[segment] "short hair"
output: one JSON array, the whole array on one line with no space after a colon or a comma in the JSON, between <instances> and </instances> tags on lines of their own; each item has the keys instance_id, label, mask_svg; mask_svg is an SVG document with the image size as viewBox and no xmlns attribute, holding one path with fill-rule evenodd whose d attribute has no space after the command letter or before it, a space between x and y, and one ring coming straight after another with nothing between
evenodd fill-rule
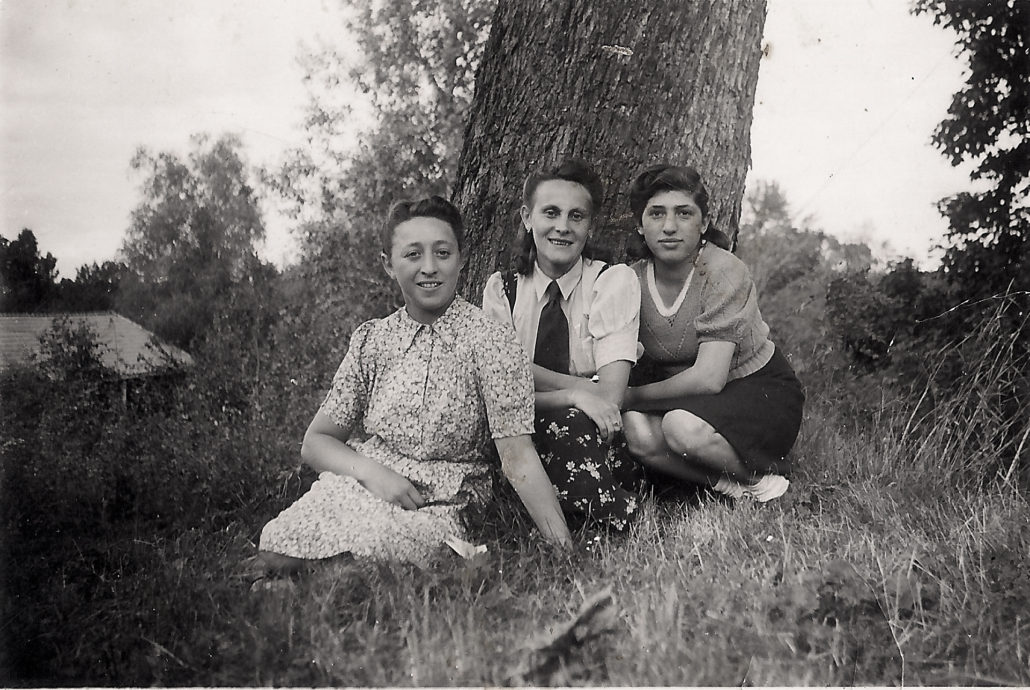
<instances>
[{"instance_id":1,"label":"short hair","mask_svg":"<svg viewBox=\"0 0 1030 690\"><path fill-rule=\"evenodd\" d=\"M571 158L563 161L555 167L547 169L543 168L531 172L526 178L523 185L522 202L527 207L532 207L537 188L545 181L560 180L577 183L585 188L591 200L591 213L596 214L601 207L604 194L604 187L599 175L584 160ZM521 232L517 243L514 257L515 269L518 273L525 275L532 273L536 259L536 249L532 233ZM583 255L593 259L592 249L584 248Z\"/></svg>"},{"instance_id":2,"label":"short hair","mask_svg":"<svg viewBox=\"0 0 1030 690\"><path fill-rule=\"evenodd\" d=\"M453 232L459 252L463 251L465 236L465 228L463 219L459 210L447 200L437 194L429 197L413 201L403 200L395 202L390 209L380 231L380 239L383 251L388 257L392 250L394 231L399 224L411 219L421 217L435 218L448 224Z\"/></svg>"}]
</instances>

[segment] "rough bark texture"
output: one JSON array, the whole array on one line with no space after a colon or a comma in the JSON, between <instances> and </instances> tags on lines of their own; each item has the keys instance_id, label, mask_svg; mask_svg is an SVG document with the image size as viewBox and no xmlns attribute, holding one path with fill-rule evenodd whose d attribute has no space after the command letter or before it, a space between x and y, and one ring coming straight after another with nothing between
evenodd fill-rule
<instances>
[{"instance_id":1,"label":"rough bark texture","mask_svg":"<svg viewBox=\"0 0 1030 690\"><path fill-rule=\"evenodd\" d=\"M617 259L624 255L625 238L636 227L628 211L627 187L633 175L645 165L665 161L698 167L709 188L711 220L730 237L736 233L746 172L750 162L750 131L766 9L762 0L500 0L478 76L453 198L466 215L471 253L461 292L479 303L483 284L492 271L507 267L517 233L522 180L529 171L573 155L593 163L607 186L605 203L594 229L597 242Z\"/></svg>"}]
</instances>

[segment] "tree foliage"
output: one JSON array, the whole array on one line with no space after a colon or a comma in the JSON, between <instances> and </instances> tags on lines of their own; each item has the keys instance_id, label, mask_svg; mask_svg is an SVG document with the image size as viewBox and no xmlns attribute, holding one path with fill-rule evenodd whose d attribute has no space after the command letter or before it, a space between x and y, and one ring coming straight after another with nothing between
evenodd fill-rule
<instances>
[{"instance_id":1,"label":"tree foliage","mask_svg":"<svg viewBox=\"0 0 1030 690\"><path fill-rule=\"evenodd\" d=\"M310 98L305 123L309 145L290 152L282 168L265 178L291 203L294 215L305 221L324 221L307 227L309 253L322 238L325 222L342 222L357 228L368 218L379 218L391 201L404 195L448 194L461 148L465 116L472 99L474 77L497 0L382 0L358 0L344 10L340 44L313 49L303 59ZM354 105L354 92L359 93L370 107L371 124L359 130L356 146L351 143L355 127L363 118L361 110Z\"/></svg>"},{"instance_id":2,"label":"tree foliage","mask_svg":"<svg viewBox=\"0 0 1030 690\"><path fill-rule=\"evenodd\" d=\"M965 84L954 96L947 115L934 133L933 142L954 165L970 162L976 164L971 177L989 186L985 191L964 192L942 200L939 207L949 221L948 243L943 264L950 281L963 287L966 293L980 297L1005 291L1012 282L1024 288L1030 286L1030 114L1030 4L1022 0L917 0L914 12L931 15L935 23L956 32L959 52L967 58L968 76Z\"/></svg>"},{"instance_id":3,"label":"tree foliage","mask_svg":"<svg viewBox=\"0 0 1030 690\"><path fill-rule=\"evenodd\" d=\"M36 238L33 232L26 228L21 231L16 239L11 242L0 236L0 312L23 312L44 311L48 309L56 298L58 291L56 283L57 274L55 257L48 252L44 255L40 254Z\"/></svg>"},{"instance_id":4,"label":"tree foliage","mask_svg":"<svg viewBox=\"0 0 1030 690\"><path fill-rule=\"evenodd\" d=\"M62 311L103 311L115 309L120 283L127 269L125 265L114 261L105 261L101 263L84 264L77 269L74 280L62 279L59 285L60 297L60 307Z\"/></svg>"},{"instance_id":5,"label":"tree foliage","mask_svg":"<svg viewBox=\"0 0 1030 690\"><path fill-rule=\"evenodd\" d=\"M226 135L213 142L205 136L193 137L194 149L185 161L172 152L153 153L143 148L138 149L131 162L132 169L144 176L141 188L142 200L132 213L132 220L121 249L128 268L142 279L152 282L179 282L189 278L196 265L218 266L230 277L241 278L253 258L255 242L263 239L265 230L256 195L248 180L247 170L240 151L241 143L236 136Z\"/></svg>"},{"instance_id":6,"label":"tree foliage","mask_svg":"<svg viewBox=\"0 0 1030 690\"><path fill-rule=\"evenodd\" d=\"M185 160L170 152L153 153L141 147L131 161L132 168L143 175L140 202L132 214L132 221L120 251L127 270L120 283L119 309L157 333L182 347L189 347L212 321L219 303L233 286L269 272L256 255L255 243L263 238L265 230L256 194L237 137L228 134L212 141L206 136L193 137L193 149Z\"/></svg>"}]
</instances>

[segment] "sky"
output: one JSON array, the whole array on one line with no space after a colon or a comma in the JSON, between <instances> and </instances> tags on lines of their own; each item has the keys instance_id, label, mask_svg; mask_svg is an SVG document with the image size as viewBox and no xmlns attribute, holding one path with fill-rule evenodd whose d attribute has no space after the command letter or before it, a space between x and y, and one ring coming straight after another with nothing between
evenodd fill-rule
<instances>
[{"instance_id":1,"label":"sky","mask_svg":"<svg viewBox=\"0 0 1030 690\"><path fill-rule=\"evenodd\" d=\"M0 0L0 234L12 240L23 227L33 229L42 252L55 255L61 276L72 278L78 265L114 259L139 197L139 180L128 165L137 147L186 154L193 133L239 133L251 165L274 164L284 150L302 144L305 93L298 59L303 46L325 41L341 44L342 25L332 0ZM776 180L799 217L844 240L867 242L883 259L910 256L929 268L947 225L935 208L937 199L969 188L968 169L955 169L930 145L931 134L963 80L963 65L954 51L954 36L933 25L929 17L911 17L906 0L769 0L752 135L752 167L748 180ZM289 222L267 207L268 236L262 255L282 266L296 255Z\"/></svg>"}]
</instances>

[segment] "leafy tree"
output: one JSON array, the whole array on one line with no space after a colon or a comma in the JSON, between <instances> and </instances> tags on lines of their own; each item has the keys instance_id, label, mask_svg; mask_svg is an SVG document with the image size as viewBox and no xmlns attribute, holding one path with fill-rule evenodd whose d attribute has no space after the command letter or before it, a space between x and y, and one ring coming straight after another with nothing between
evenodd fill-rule
<instances>
[{"instance_id":1,"label":"leafy tree","mask_svg":"<svg viewBox=\"0 0 1030 690\"><path fill-rule=\"evenodd\" d=\"M57 295L56 277L57 279L56 260L49 252L44 256L40 255L36 237L30 229L23 229L15 240L10 241L0 236L0 312L30 312L47 310Z\"/></svg>"},{"instance_id":2,"label":"leafy tree","mask_svg":"<svg viewBox=\"0 0 1030 690\"><path fill-rule=\"evenodd\" d=\"M474 78L496 0L382 0L357 0L344 12L341 36L359 56L349 59L337 46L321 47L303 58L310 98L306 120L309 146L292 151L281 168L265 179L292 204L293 214L304 221L344 222L352 228L361 227L365 218L379 218L390 202L405 194L446 194L456 169L466 114L472 98ZM356 149L351 143L354 111L353 92L358 91L369 103L373 123L358 135ZM322 243L326 229L307 225L309 251Z\"/></svg>"},{"instance_id":3,"label":"leafy tree","mask_svg":"<svg viewBox=\"0 0 1030 690\"><path fill-rule=\"evenodd\" d=\"M980 297L1003 292L1012 285L1023 290L1030 287L1030 110L1030 4L1022 0L916 0L914 12L932 15L934 23L956 31L958 51L968 59L967 83L954 96L946 117L936 130L932 141L956 165L975 162L972 178L989 186L984 192L964 192L941 201L940 208L949 221L948 242L943 265L949 281L960 286L968 297Z\"/></svg>"},{"instance_id":4,"label":"leafy tree","mask_svg":"<svg viewBox=\"0 0 1030 690\"><path fill-rule=\"evenodd\" d=\"M114 309L118 294L119 286L126 269L125 265L114 261L106 261L101 264L95 262L77 268L75 280L62 279L59 285L59 300L61 311L104 311Z\"/></svg>"},{"instance_id":5,"label":"leafy tree","mask_svg":"<svg viewBox=\"0 0 1030 690\"><path fill-rule=\"evenodd\" d=\"M471 101L475 72L496 0L447 0L432 2L359 0L344 17L343 36L360 51L358 59L349 61L334 47L323 48L305 56L306 78L311 90L306 124L310 146L293 151L276 176L267 179L292 202L294 215L306 222L301 228L304 255L331 273L336 272L343 237L348 233L362 234L362 242L374 242L374 230L391 202L406 195L447 194L460 152L465 115ZM346 129L353 112L353 88L370 101L373 124L359 134L356 150Z\"/></svg>"},{"instance_id":6,"label":"leafy tree","mask_svg":"<svg viewBox=\"0 0 1030 690\"><path fill-rule=\"evenodd\" d=\"M142 199L132 214L132 222L120 251L127 269L120 285L119 308L162 336L183 347L190 347L212 321L219 301L234 286L251 278L262 268L254 244L263 238L265 230L256 193L251 184L238 137L226 135L212 142L207 136L193 137L193 150L185 161L169 151L155 154L141 148L130 162L133 169L143 174Z\"/></svg>"}]
</instances>

